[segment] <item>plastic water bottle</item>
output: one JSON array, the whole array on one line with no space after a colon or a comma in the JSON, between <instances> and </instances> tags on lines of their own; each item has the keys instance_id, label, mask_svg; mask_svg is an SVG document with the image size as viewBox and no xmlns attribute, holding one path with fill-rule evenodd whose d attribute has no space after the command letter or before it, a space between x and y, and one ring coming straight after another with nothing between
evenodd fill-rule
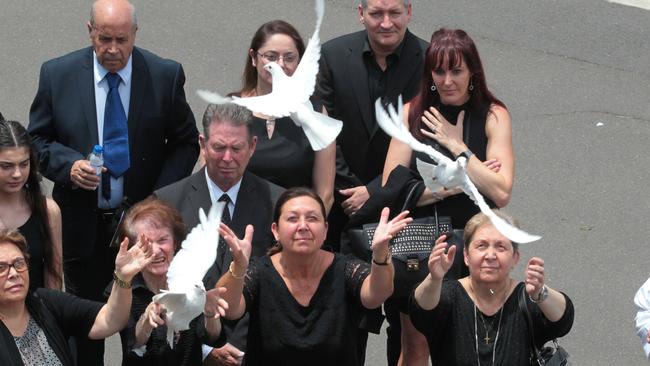
<instances>
[{"instance_id":1,"label":"plastic water bottle","mask_svg":"<svg viewBox=\"0 0 650 366\"><path fill-rule=\"evenodd\" d=\"M104 163L103 154L103 150L102 146L98 145L95 145L92 152L89 154L88 159L92 167L95 168L96 174L97 176L101 175L102 169Z\"/></svg>"}]
</instances>

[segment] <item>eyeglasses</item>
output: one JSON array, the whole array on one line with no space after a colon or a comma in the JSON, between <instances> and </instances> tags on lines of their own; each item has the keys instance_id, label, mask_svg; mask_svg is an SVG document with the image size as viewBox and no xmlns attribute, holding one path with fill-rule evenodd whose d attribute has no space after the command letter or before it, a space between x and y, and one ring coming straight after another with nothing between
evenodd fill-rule
<instances>
[{"instance_id":1,"label":"eyeglasses","mask_svg":"<svg viewBox=\"0 0 650 366\"><path fill-rule=\"evenodd\" d=\"M27 270L28 267L27 262L24 258L19 258L15 260L14 259L13 263L0 262L0 277L6 275L9 271L10 267L13 267L16 271L17 272L21 273Z\"/></svg>"},{"instance_id":2,"label":"eyeglasses","mask_svg":"<svg viewBox=\"0 0 650 366\"><path fill-rule=\"evenodd\" d=\"M277 62L281 60L286 64L292 64L296 62L298 60L299 56L296 54L292 53L288 53L283 55L279 55L278 53L274 52L268 52L261 54L263 53L256 52L257 54L258 55L268 62Z\"/></svg>"}]
</instances>

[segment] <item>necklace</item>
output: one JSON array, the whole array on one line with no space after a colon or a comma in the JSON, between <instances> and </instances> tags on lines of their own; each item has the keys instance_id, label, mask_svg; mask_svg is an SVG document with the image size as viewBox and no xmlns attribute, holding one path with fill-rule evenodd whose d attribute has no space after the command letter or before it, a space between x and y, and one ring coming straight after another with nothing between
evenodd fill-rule
<instances>
[{"instance_id":1,"label":"necklace","mask_svg":"<svg viewBox=\"0 0 650 366\"><path fill-rule=\"evenodd\" d=\"M275 125L275 119L271 118L270 118L266 120L266 129L269 140L270 139L272 138L273 133Z\"/></svg>"},{"instance_id":2,"label":"necklace","mask_svg":"<svg viewBox=\"0 0 650 366\"><path fill-rule=\"evenodd\" d=\"M499 313L499 320L492 351L492 366L494 366L495 362L496 346L498 341L503 310L503 306L502 306ZM477 317L478 319L477 313L478 313L476 305L474 303L474 312L475 334L475 342L477 358L477 364L480 366L480 360L478 344L478 336ZM490 339L488 330L482 317L483 324L485 328L486 332L485 341L487 345Z\"/></svg>"}]
</instances>

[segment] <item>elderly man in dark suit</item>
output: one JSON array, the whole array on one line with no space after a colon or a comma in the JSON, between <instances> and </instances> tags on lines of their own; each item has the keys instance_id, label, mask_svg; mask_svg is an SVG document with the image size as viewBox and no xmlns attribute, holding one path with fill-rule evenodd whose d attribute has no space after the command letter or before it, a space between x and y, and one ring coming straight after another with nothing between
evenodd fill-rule
<instances>
[{"instance_id":1,"label":"elderly man in dark suit","mask_svg":"<svg viewBox=\"0 0 650 366\"><path fill-rule=\"evenodd\" d=\"M244 236L246 225L251 224L255 230L252 246L252 256L263 256L274 240L271 230L273 204L283 189L245 170L254 151L257 141L251 130L252 114L246 108L232 104L208 105L203 117L203 134L199 136L201 150L206 162L206 167L189 177L155 192L156 196L166 201L179 210L186 225L191 228L199 223L198 212L201 207L206 213L215 202L222 201L227 203L222 219L238 236ZM211 350L205 364L224 365L241 362L246 339L247 319L235 324L226 324L228 343L222 348ZM225 244L221 240L217 260L204 279L206 288L213 287L221 275L228 270L233 257Z\"/></svg>"},{"instance_id":2,"label":"elderly man in dark suit","mask_svg":"<svg viewBox=\"0 0 650 366\"><path fill-rule=\"evenodd\" d=\"M345 35L326 42L322 48L319 77L316 92L329 115L343 121L343 128L337 139L337 168L335 182L336 201L329 217L328 243L334 247L339 243L341 232L347 221L347 217L358 211L365 203L370 195L381 187L381 177L390 139L380 128L375 120L374 103L380 97L384 105L391 103L395 105L400 94L406 103L417 94L423 68L426 42L413 35L407 28L412 12L411 0L361 0L358 6L358 16L365 30ZM399 320L389 315L389 323L397 325L390 327L398 332L388 336L394 340L389 347L389 364L395 364L399 351Z\"/></svg>"},{"instance_id":3,"label":"elderly man in dark suit","mask_svg":"<svg viewBox=\"0 0 650 366\"><path fill-rule=\"evenodd\" d=\"M137 28L135 9L127 0L98 0L92 6L91 17L87 25L92 46L46 62L41 67L39 86L30 111L29 131L38 149L41 172L54 182L53 197L61 208L63 229L63 253L66 290L86 299L101 300L104 288L111 279L115 251L109 246L116 224L116 212L128 202L134 203L150 195L154 190L190 175L199 152L195 119L186 101L183 87L185 78L181 65L134 46ZM99 348L82 352L86 347L80 346L78 365L103 365L103 342ZM96 143L104 146L104 167L98 176L87 158Z\"/></svg>"}]
</instances>

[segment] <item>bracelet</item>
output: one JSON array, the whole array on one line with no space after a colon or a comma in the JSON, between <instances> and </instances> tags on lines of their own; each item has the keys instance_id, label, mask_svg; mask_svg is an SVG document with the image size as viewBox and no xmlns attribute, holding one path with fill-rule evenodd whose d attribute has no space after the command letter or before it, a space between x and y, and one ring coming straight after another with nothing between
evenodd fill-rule
<instances>
[{"instance_id":1,"label":"bracelet","mask_svg":"<svg viewBox=\"0 0 650 366\"><path fill-rule=\"evenodd\" d=\"M391 258L391 254L389 250L384 261L383 262L379 262L374 259L374 257L372 258L372 262L377 265L381 266L385 266L389 264Z\"/></svg>"},{"instance_id":2,"label":"bracelet","mask_svg":"<svg viewBox=\"0 0 650 366\"><path fill-rule=\"evenodd\" d=\"M232 277L236 279L242 279L245 277L245 273L241 275L236 275L233 269L234 262L231 262L229 266L229 272Z\"/></svg>"},{"instance_id":3,"label":"bracelet","mask_svg":"<svg viewBox=\"0 0 650 366\"><path fill-rule=\"evenodd\" d=\"M119 278L116 271L114 271L113 276L114 283L117 284L118 287L125 289L130 289L131 287L131 282L123 280L124 279Z\"/></svg>"}]
</instances>

